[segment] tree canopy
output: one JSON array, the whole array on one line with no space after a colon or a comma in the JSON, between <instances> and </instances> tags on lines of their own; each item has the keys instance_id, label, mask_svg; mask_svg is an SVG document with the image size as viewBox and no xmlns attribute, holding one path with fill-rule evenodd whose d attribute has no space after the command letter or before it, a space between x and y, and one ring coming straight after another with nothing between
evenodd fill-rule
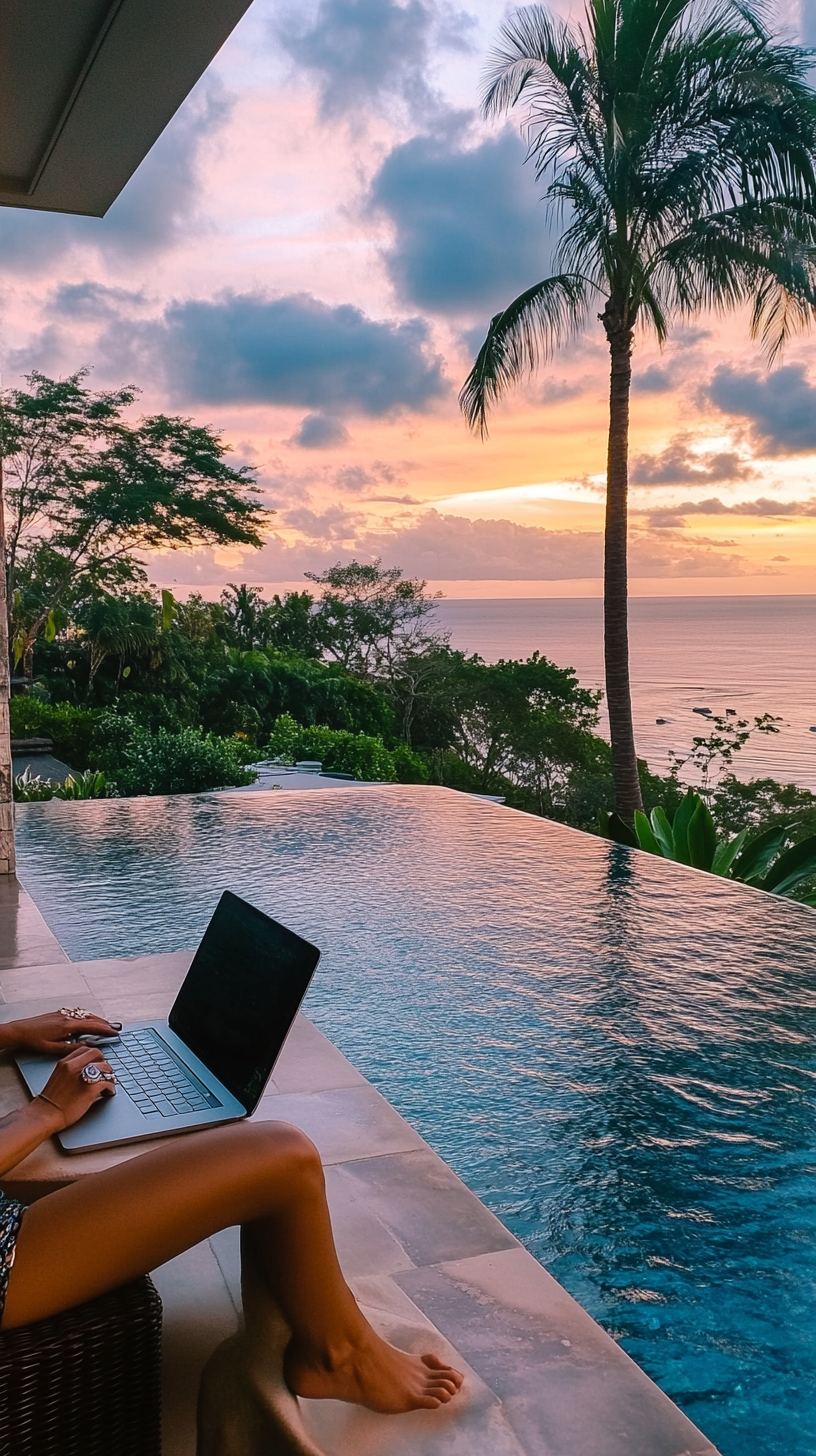
<instances>
[{"instance_id":1,"label":"tree canopy","mask_svg":"<svg viewBox=\"0 0 816 1456\"><path fill-rule=\"evenodd\" d=\"M86 385L87 370L64 379L56 381L36 372L26 376L28 390L8 390L0 398L0 452L3 458L6 517L6 563L15 655L30 670L33 644L81 579L84 592L146 581L141 552L229 544L259 547L269 512L261 505L252 467L227 464L228 447L214 430L181 417L158 414L134 422L125 414L139 395L134 387L92 392Z\"/></svg>"}]
</instances>

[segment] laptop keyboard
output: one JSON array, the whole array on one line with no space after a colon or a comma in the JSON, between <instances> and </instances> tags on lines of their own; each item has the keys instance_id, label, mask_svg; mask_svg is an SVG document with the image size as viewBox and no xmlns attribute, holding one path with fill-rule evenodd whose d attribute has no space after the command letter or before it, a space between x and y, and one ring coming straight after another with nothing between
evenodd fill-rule
<instances>
[{"instance_id":1,"label":"laptop keyboard","mask_svg":"<svg viewBox=\"0 0 816 1456\"><path fill-rule=\"evenodd\" d=\"M157 1035L149 1027L122 1033L115 1043L104 1044L103 1053L117 1078L117 1082L147 1117L174 1117L184 1113L204 1110L222 1105L213 1094L208 1092L189 1074Z\"/></svg>"}]
</instances>

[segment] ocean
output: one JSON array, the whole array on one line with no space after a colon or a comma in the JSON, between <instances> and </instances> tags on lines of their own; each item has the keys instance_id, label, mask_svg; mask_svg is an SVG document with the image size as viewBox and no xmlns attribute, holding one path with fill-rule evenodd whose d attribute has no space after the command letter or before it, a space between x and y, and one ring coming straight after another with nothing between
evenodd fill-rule
<instances>
[{"instance_id":1,"label":"ocean","mask_svg":"<svg viewBox=\"0 0 816 1456\"><path fill-rule=\"evenodd\" d=\"M742 719L769 712L782 718L778 735L755 735L735 759L734 770L741 779L768 776L816 790L816 595L792 596L633 598L630 605L630 643L633 710L638 752L656 772L668 771L670 750L686 753L695 734L706 733L705 719L692 710L707 707L717 715L732 707ZM439 620L451 633L451 646L493 662L501 658L527 658L537 650L560 666L575 668L582 686L603 687L602 604L598 599L546 599L444 600L438 603ZM601 732L608 733L603 711Z\"/></svg>"}]
</instances>

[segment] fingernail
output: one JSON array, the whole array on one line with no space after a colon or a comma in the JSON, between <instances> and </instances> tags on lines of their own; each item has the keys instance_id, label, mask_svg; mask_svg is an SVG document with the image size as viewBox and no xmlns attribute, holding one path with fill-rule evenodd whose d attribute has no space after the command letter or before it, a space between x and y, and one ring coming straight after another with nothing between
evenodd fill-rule
<instances>
[{"instance_id":1,"label":"fingernail","mask_svg":"<svg viewBox=\"0 0 816 1456\"><path fill-rule=\"evenodd\" d=\"M114 1030L119 1031L122 1029L123 1023L116 1021L110 1021L109 1024Z\"/></svg>"}]
</instances>

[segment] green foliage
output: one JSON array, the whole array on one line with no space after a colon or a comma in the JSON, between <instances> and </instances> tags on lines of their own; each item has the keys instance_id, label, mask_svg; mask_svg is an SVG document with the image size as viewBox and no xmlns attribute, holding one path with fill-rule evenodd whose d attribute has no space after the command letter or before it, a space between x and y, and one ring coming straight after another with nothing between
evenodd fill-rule
<instances>
[{"instance_id":1,"label":"green foliage","mask_svg":"<svg viewBox=\"0 0 816 1456\"><path fill-rule=\"evenodd\" d=\"M33 646L42 633L52 638L57 629L57 613L82 581L88 594L130 587L146 582L140 551L228 543L258 546L269 512L260 506L251 468L227 465L227 447L215 432L188 419L158 415L132 423L125 414L139 393L133 388L94 393L85 387L86 370L67 378L56 382L37 372L27 376L28 390L8 390L0 398L0 452L4 460L8 589L12 607L11 639L15 656L30 677Z\"/></svg>"},{"instance_id":2,"label":"green foliage","mask_svg":"<svg viewBox=\"0 0 816 1456\"><path fill-rule=\"evenodd\" d=\"M107 743L99 752L100 766L114 778L117 790L122 796L133 796L199 792L229 786L240 786L252 783L257 776L243 767L240 754L234 742L203 733L200 729L184 729L175 733L163 729L151 734L130 720L120 718L101 724L101 735L107 736Z\"/></svg>"},{"instance_id":3,"label":"green foliage","mask_svg":"<svg viewBox=\"0 0 816 1456\"><path fill-rule=\"evenodd\" d=\"M54 798L66 800L85 800L112 797L112 787L108 782L105 773L100 770L87 769L83 774L69 775L62 784L57 786L54 792Z\"/></svg>"},{"instance_id":4,"label":"green foliage","mask_svg":"<svg viewBox=\"0 0 816 1456\"><path fill-rule=\"evenodd\" d=\"M336 770L352 774L359 779L392 782L397 780L397 774L394 759L379 737L316 726L303 727L288 714L282 714L275 724L267 749L268 754L290 764L302 760L320 761L325 771Z\"/></svg>"},{"instance_id":5,"label":"green foliage","mask_svg":"<svg viewBox=\"0 0 816 1456\"><path fill-rule=\"evenodd\" d=\"M445 645L448 635L435 626L433 618L435 596L428 594L425 581L404 577L401 567L384 568L378 559L369 565L353 561L345 565L339 563L321 574L306 573L307 577L323 588L315 614L323 650L343 666L361 676L390 678L392 665L401 659Z\"/></svg>"},{"instance_id":6,"label":"green foliage","mask_svg":"<svg viewBox=\"0 0 816 1456\"><path fill-rule=\"evenodd\" d=\"M696 772L700 795L708 802L713 794L718 779L724 769L731 770L735 755L740 752L754 734L779 734L780 718L767 712L750 720L738 718L734 715L712 716L708 719L709 733L693 737L690 750L684 754L669 751L673 777L679 780L679 774L690 766Z\"/></svg>"},{"instance_id":7,"label":"green foliage","mask_svg":"<svg viewBox=\"0 0 816 1456\"><path fill-rule=\"evenodd\" d=\"M413 750L403 743L397 743L390 749L390 753L396 778L400 783L413 784L424 784L430 782L431 768L426 757Z\"/></svg>"},{"instance_id":8,"label":"green foliage","mask_svg":"<svg viewBox=\"0 0 816 1456\"><path fill-rule=\"evenodd\" d=\"M816 833L816 794L795 784L782 784L770 778L753 779L744 783L731 774L722 778L711 800L712 813L720 833L726 835L735 835L745 825L753 835L772 827L788 825L795 840Z\"/></svg>"},{"instance_id":9,"label":"green foliage","mask_svg":"<svg viewBox=\"0 0 816 1456\"><path fill-rule=\"evenodd\" d=\"M727 877L769 892L798 898L816 905L816 833L786 848L796 824L776 825L749 840L746 826L732 839L719 840L712 813L700 795L689 788L671 819L661 806L656 806L649 817L639 811L635 812L632 827L614 813L608 815L604 827L607 836L619 842L720 876Z\"/></svg>"},{"instance_id":10,"label":"green foliage","mask_svg":"<svg viewBox=\"0 0 816 1456\"><path fill-rule=\"evenodd\" d=\"M503 661L489 666L480 658L445 649L435 654L436 674L427 678L425 694L415 713L414 743L428 754L437 781L476 792L502 794L516 806L563 820L580 780L605 779L609 771L609 746L593 731L598 721L599 693L580 688L573 670L559 668L537 653L525 661Z\"/></svg>"},{"instance_id":11,"label":"green foliage","mask_svg":"<svg viewBox=\"0 0 816 1456\"><path fill-rule=\"evenodd\" d=\"M98 771L88 770L81 774L68 776L65 781L61 783L31 775L29 765L23 773L14 777L14 799L18 802L37 802L55 799L69 800L105 798L112 795L112 787L108 784L105 774Z\"/></svg>"},{"instance_id":12,"label":"green foliage","mask_svg":"<svg viewBox=\"0 0 816 1456\"><path fill-rule=\"evenodd\" d=\"M99 717L97 712L63 703L54 704L27 694L12 698L10 705L11 732L14 737L38 736L51 738L55 755L73 768L81 771L88 767L91 756L91 748Z\"/></svg>"},{"instance_id":13,"label":"green foliage","mask_svg":"<svg viewBox=\"0 0 816 1456\"><path fill-rule=\"evenodd\" d=\"M704 308L752 307L751 327L772 358L792 331L809 323L816 296L816 97L807 82L810 54L803 47L773 41L760 8L681 0L665 5L653 0L589 0L585 24L567 23L538 5L516 10L503 24L484 105L488 117L526 107L529 151L549 211L566 220L558 249L559 273L531 287L495 316L461 396L470 423L484 431L488 408L511 386L599 316L610 339L640 323L664 343L671 323Z\"/></svg>"},{"instance_id":14,"label":"green foliage","mask_svg":"<svg viewBox=\"0 0 816 1456\"><path fill-rule=\"evenodd\" d=\"M13 784L13 797L16 802L38 802L51 800L54 796L56 786L54 782L47 779L43 779L40 775L32 776L30 772L30 766L27 766L23 773L15 776Z\"/></svg>"}]
</instances>

